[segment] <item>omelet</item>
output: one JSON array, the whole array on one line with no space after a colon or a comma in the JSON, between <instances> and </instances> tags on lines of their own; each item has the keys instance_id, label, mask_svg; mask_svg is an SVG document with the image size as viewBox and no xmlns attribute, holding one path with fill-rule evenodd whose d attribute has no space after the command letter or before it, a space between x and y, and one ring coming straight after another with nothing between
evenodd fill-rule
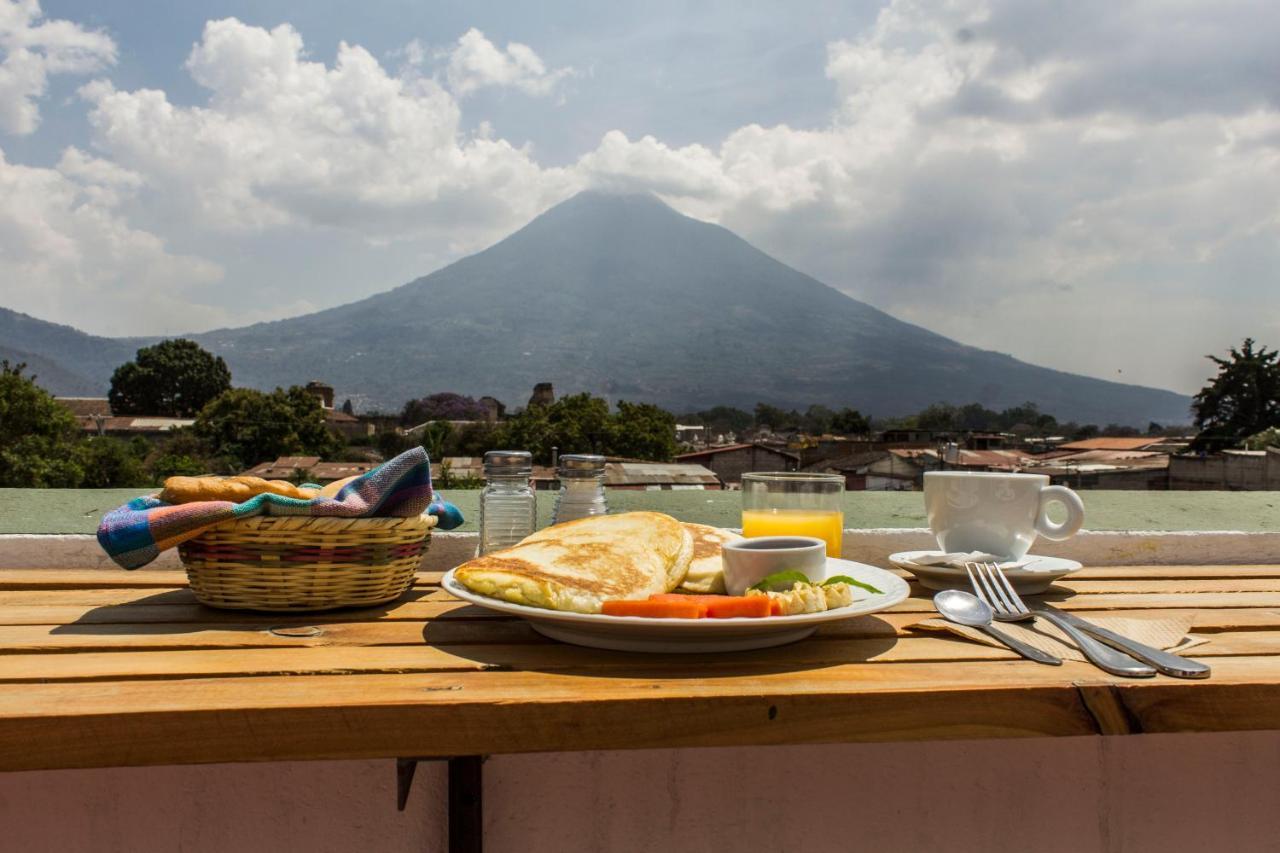
<instances>
[{"instance_id":1,"label":"omelet","mask_svg":"<svg viewBox=\"0 0 1280 853\"><path fill-rule=\"evenodd\" d=\"M699 524L685 522L684 526L693 535L694 547L693 559L686 576L678 591L696 594L724 594L726 591L723 574L722 549L725 543L742 539L741 535L728 530Z\"/></svg>"},{"instance_id":2,"label":"omelet","mask_svg":"<svg viewBox=\"0 0 1280 853\"><path fill-rule=\"evenodd\" d=\"M694 538L687 528L671 516L653 512L636 512L584 518L540 530L513 547L475 558L455 569L455 579L476 593L524 605L571 612L598 613L605 600L642 600L652 594L671 592L684 581L694 554Z\"/></svg>"}]
</instances>

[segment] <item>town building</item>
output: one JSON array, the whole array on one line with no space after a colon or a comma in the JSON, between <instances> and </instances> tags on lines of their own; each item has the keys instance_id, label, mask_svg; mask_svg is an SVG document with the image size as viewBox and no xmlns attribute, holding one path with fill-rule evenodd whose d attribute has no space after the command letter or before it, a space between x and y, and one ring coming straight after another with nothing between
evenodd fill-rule
<instances>
[{"instance_id":1,"label":"town building","mask_svg":"<svg viewBox=\"0 0 1280 853\"><path fill-rule=\"evenodd\" d=\"M161 439L174 429L193 426L194 419L157 416L113 415L108 398L102 397L54 397L55 401L67 408L75 418L83 434L89 436L111 436L123 438L142 437L153 440Z\"/></svg>"},{"instance_id":2,"label":"town building","mask_svg":"<svg viewBox=\"0 0 1280 853\"><path fill-rule=\"evenodd\" d=\"M374 424L334 408L334 389L329 385L318 380L311 380L304 389L318 399L324 411L326 427L349 440L365 440L374 435L375 429Z\"/></svg>"},{"instance_id":3,"label":"town building","mask_svg":"<svg viewBox=\"0 0 1280 853\"><path fill-rule=\"evenodd\" d=\"M695 464L704 466L715 474L724 485L735 486L740 483L742 474L753 472L784 471L796 471L799 467L799 455L794 453L758 443L751 443L712 448L679 455L675 458L678 462Z\"/></svg>"},{"instance_id":4,"label":"town building","mask_svg":"<svg viewBox=\"0 0 1280 853\"><path fill-rule=\"evenodd\" d=\"M326 462L315 456L286 456L277 458L274 462L262 463L242 473L246 475L270 479L301 481L323 484L366 473L381 464L373 461L348 461Z\"/></svg>"},{"instance_id":5,"label":"town building","mask_svg":"<svg viewBox=\"0 0 1280 853\"><path fill-rule=\"evenodd\" d=\"M619 461L606 461L604 484L609 489L644 490L652 491L667 490L719 490L722 482L712 471L699 464L663 463L631 460ZM446 457L442 463L432 463L432 480L442 487L447 480L478 482L484 480L483 457ZM555 467L534 465L530 477L535 489L550 490L560 488Z\"/></svg>"},{"instance_id":6,"label":"town building","mask_svg":"<svg viewBox=\"0 0 1280 853\"><path fill-rule=\"evenodd\" d=\"M1227 450L1219 453L1198 455L1177 455L1170 458L1168 472L1169 488L1187 490L1280 490L1280 447L1269 447L1264 450Z\"/></svg>"}]
</instances>

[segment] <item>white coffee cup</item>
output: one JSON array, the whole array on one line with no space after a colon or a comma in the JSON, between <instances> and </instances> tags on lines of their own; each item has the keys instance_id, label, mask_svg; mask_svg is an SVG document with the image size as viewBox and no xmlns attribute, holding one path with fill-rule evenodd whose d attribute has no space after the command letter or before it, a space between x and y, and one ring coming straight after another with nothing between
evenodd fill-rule
<instances>
[{"instance_id":1,"label":"white coffee cup","mask_svg":"<svg viewBox=\"0 0 1280 853\"><path fill-rule=\"evenodd\" d=\"M1051 485L1047 475L944 471L924 473L924 496L929 526L944 552L980 551L1017 561L1026 555L1038 535L1053 541L1065 540L1079 531L1084 520L1084 506L1079 496L1068 487ZM1067 519L1061 525L1050 520L1046 509L1056 501L1067 510Z\"/></svg>"},{"instance_id":2,"label":"white coffee cup","mask_svg":"<svg viewBox=\"0 0 1280 853\"><path fill-rule=\"evenodd\" d=\"M814 537L792 536L769 536L743 539L725 543L722 548L722 558L725 586L729 595L740 596L750 587L772 574L792 570L802 572L811 582L819 583L826 579L827 558L825 541Z\"/></svg>"}]
</instances>

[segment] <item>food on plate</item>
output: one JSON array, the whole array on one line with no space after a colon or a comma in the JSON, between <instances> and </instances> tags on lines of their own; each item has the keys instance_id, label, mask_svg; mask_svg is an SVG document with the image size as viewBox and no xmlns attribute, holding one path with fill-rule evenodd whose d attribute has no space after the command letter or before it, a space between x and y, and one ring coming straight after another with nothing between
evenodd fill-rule
<instances>
[{"instance_id":1,"label":"food on plate","mask_svg":"<svg viewBox=\"0 0 1280 853\"><path fill-rule=\"evenodd\" d=\"M879 593L874 587L848 578L832 578L822 584L817 584L796 580L789 589L761 588L751 587L745 596L763 599L772 602L772 615L792 615L825 611L848 606L866 597L864 591Z\"/></svg>"},{"instance_id":2,"label":"food on plate","mask_svg":"<svg viewBox=\"0 0 1280 853\"><path fill-rule=\"evenodd\" d=\"M300 487L283 480L267 480L251 476L218 477L214 476L191 477L177 476L167 478L158 499L167 503L176 504L207 501L220 501L243 502L260 494L268 493L310 501L318 495L318 490Z\"/></svg>"},{"instance_id":3,"label":"food on plate","mask_svg":"<svg viewBox=\"0 0 1280 853\"><path fill-rule=\"evenodd\" d=\"M707 615L706 606L692 600L675 601L647 599L649 600L608 600L603 602L601 612L606 615L619 616L634 616L654 618L676 618L697 619Z\"/></svg>"},{"instance_id":4,"label":"food on plate","mask_svg":"<svg viewBox=\"0 0 1280 853\"><path fill-rule=\"evenodd\" d=\"M516 546L475 558L455 569L455 578L472 591L522 605L584 613L599 613L607 600L645 600L650 594L670 592L683 582L694 553L693 537L683 524L668 515L652 512L634 512L615 515L593 516L545 528L524 539Z\"/></svg>"},{"instance_id":5,"label":"food on plate","mask_svg":"<svg viewBox=\"0 0 1280 853\"><path fill-rule=\"evenodd\" d=\"M692 601L702 606L708 618L765 617L771 614L770 601L766 598L720 595L688 595L677 593L650 596L650 601L667 601L671 602Z\"/></svg>"},{"instance_id":6,"label":"food on plate","mask_svg":"<svg viewBox=\"0 0 1280 853\"><path fill-rule=\"evenodd\" d=\"M724 543L742 539L742 536L731 531L706 525L685 522L684 526L692 534L694 542L694 554L685 579L679 588L683 591L696 594L723 594L725 590L722 559L722 547Z\"/></svg>"}]
</instances>

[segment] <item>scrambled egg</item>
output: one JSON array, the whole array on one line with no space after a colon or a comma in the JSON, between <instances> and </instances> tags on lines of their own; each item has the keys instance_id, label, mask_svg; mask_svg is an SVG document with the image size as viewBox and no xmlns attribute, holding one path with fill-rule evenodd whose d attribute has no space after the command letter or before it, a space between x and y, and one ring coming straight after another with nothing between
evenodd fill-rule
<instances>
[{"instance_id":1,"label":"scrambled egg","mask_svg":"<svg viewBox=\"0 0 1280 853\"><path fill-rule=\"evenodd\" d=\"M792 615L825 611L853 604L856 599L855 590L850 584L839 582L823 586L797 581L789 591L766 591L751 589L746 592L747 596L766 595L781 606L781 615Z\"/></svg>"}]
</instances>

